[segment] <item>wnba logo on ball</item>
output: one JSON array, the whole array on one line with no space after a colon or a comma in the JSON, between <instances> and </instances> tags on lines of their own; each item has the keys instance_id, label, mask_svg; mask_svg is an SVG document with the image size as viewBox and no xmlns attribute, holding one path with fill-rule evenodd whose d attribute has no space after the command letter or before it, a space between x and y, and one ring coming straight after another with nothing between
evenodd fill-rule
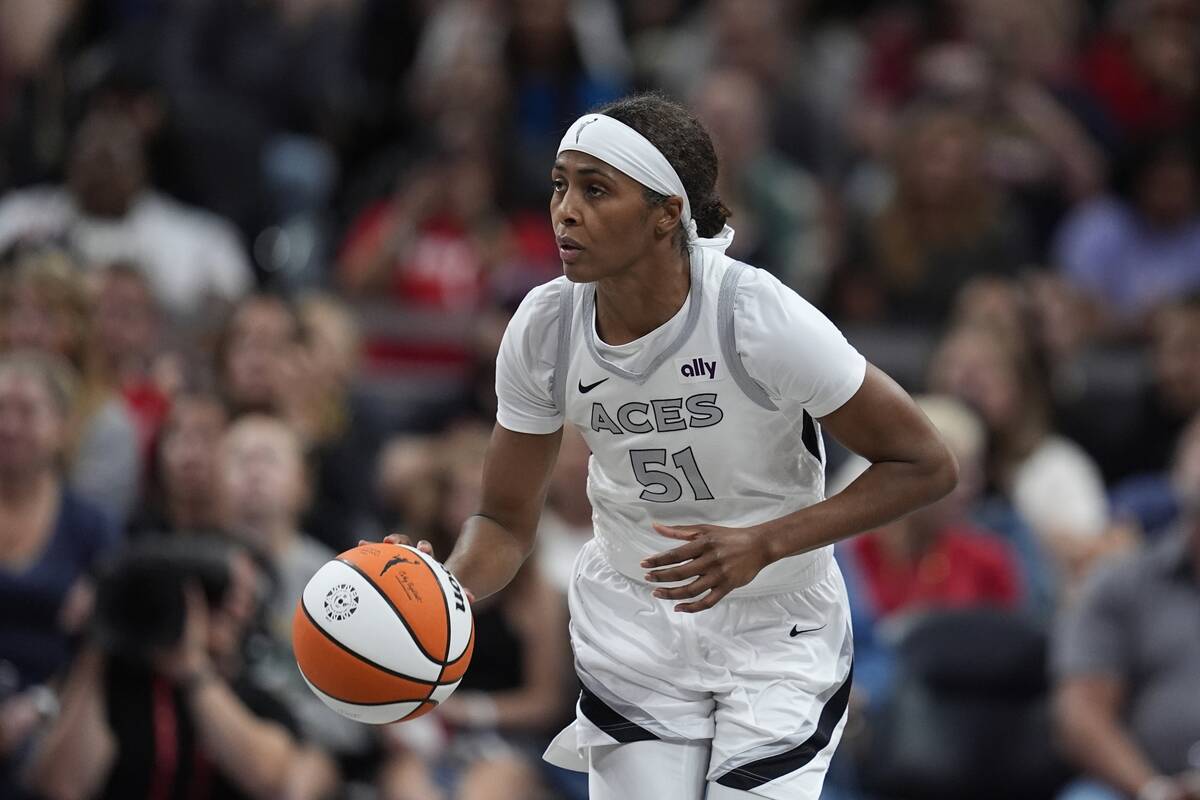
<instances>
[{"instance_id":1,"label":"wnba logo on ball","mask_svg":"<svg viewBox=\"0 0 1200 800\"><path fill-rule=\"evenodd\" d=\"M359 598L357 590L348 584L339 584L330 589L325 596L324 605L325 616L332 621L342 621L352 616L358 606Z\"/></svg>"}]
</instances>

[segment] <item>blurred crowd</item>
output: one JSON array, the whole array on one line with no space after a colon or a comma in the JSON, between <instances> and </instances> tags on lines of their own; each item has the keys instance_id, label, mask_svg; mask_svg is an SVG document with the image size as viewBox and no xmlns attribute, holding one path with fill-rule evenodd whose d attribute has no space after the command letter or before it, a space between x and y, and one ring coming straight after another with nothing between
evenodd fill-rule
<instances>
[{"instance_id":1,"label":"blurred crowd","mask_svg":"<svg viewBox=\"0 0 1200 800\"><path fill-rule=\"evenodd\" d=\"M7 798L358 798L362 800L582 800L587 782L539 762L541 747L574 710L565 600L574 555L591 534L586 445L576 432L565 436L535 555L508 590L478 607L475 660L460 690L431 716L378 730L337 718L308 691L290 655L290 617L307 578L334 553L392 531L430 540L443 557L478 500L481 458L494 417L493 362L506 321L528 289L562 272L547 216L548 172L562 129L587 108L635 90L658 89L687 102L712 133L721 161L719 190L738 233L729 254L774 273L835 320L855 345L914 394L960 459L961 486L940 504L838 546L856 617L856 666L851 718L824 795L839 800L1200 799L1200 33L1198 0L0 0L0 796ZM828 492L842 488L863 465L829 441Z\"/></svg>"}]
</instances>

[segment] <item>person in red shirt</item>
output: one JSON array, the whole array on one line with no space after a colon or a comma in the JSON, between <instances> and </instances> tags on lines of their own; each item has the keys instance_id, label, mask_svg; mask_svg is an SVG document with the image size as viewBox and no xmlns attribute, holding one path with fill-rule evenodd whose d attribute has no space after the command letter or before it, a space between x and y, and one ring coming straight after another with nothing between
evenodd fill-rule
<instances>
[{"instance_id":1,"label":"person in red shirt","mask_svg":"<svg viewBox=\"0 0 1200 800\"><path fill-rule=\"evenodd\" d=\"M983 485L982 472L985 432L981 422L966 406L951 398L934 396L918 399L918 403L942 434L960 461L959 487L940 502L924 508L895 523L847 542L842 567L854 570L866 602L877 618L932 607L963 607L981 604L1015 607L1021 599L1021 581L1013 552L1006 541L974 524L970 517Z\"/></svg>"},{"instance_id":2,"label":"person in red shirt","mask_svg":"<svg viewBox=\"0 0 1200 800\"><path fill-rule=\"evenodd\" d=\"M986 437L982 421L963 402L944 396L917 397L917 402L959 460L959 486L945 498L879 530L855 537L839 546L837 556L846 581L854 623L855 649L855 702L876 707L889 695L895 659L889 644L893 634L910 615L931 609L989 607L1016 608L1026 601L1025 583L1013 543L971 521L982 492ZM852 479L857 467L852 462L830 483L829 495Z\"/></svg>"}]
</instances>

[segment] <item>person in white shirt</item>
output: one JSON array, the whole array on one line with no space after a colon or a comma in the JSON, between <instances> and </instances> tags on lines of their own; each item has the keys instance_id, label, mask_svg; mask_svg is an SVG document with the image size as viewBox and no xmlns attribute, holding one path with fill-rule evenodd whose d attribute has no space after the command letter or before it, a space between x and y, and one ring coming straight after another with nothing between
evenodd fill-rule
<instances>
[{"instance_id":1,"label":"person in white shirt","mask_svg":"<svg viewBox=\"0 0 1200 800\"><path fill-rule=\"evenodd\" d=\"M95 111L86 118L77 130L67 170L67 183L61 186L39 186L12 192L0 199L0 251L24 240L60 239L94 268L117 262L132 262L145 271L161 304L176 318L189 318L203 311L206 300L234 300L251 289L254 273L233 224L213 214L192 208L155 191L149 183L143 143L133 121L114 111Z\"/></svg>"},{"instance_id":2,"label":"person in white shirt","mask_svg":"<svg viewBox=\"0 0 1200 800\"><path fill-rule=\"evenodd\" d=\"M855 351L827 318L769 274L724 256L733 234L716 191L717 161L709 135L686 109L657 94L621 99L578 120L566 131L551 173L550 213L566 275L530 291L508 327L497 360L498 415L484 468L482 506L467 522L446 565L477 598L503 589L530 553L565 421L579 427L591 450L588 483L596 535L577 558L569 596L572 642L582 690L575 722L554 740L545 757L556 764L587 771L593 800L817 798L846 718L854 652L844 586L831 552L834 541L878 526L947 494L957 481L955 461L936 431L904 391ZM872 465L842 493L825 500L822 426Z\"/></svg>"}]
</instances>

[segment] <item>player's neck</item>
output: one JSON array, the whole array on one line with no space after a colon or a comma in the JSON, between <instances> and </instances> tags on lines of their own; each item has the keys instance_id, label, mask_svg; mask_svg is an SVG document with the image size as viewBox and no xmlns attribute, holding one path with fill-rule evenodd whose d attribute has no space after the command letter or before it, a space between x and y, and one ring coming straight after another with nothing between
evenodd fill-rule
<instances>
[{"instance_id":1,"label":"player's neck","mask_svg":"<svg viewBox=\"0 0 1200 800\"><path fill-rule=\"evenodd\" d=\"M674 250L669 258L650 257L635 263L620 274L599 280L596 285L596 327L601 340L610 345L626 344L646 335L667 322L681 309L688 296L691 284L690 267L686 257Z\"/></svg>"}]
</instances>

